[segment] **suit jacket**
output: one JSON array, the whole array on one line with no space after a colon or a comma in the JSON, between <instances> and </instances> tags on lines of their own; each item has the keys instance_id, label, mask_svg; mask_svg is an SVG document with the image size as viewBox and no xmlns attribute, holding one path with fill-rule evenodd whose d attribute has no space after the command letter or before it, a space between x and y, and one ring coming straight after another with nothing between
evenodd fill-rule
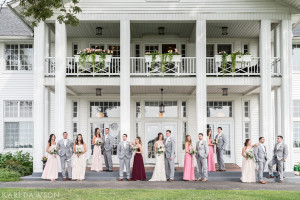
<instances>
[{"instance_id":1,"label":"suit jacket","mask_svg":"<svg viewBox=\"0 0 300 200\"><path fill-rule=\"evenodd\" d=\"M219 138L218 136L219 134L216 135L215 138L216 139L218 140L218 144L215 146L219 149L221 149L225 150L227 143L227 138L225 134L223 132Z\"/></svg>"},{"instance_id":2,"label":"suit jacket","mask_svg":"<svg viewBox=\"0 0 300 200\"><path fill-rule=\"evenodd\" d=\"M118 155L119 159L123 159L125 157L130 159L132 156L132 150L130 146L130 142L126 141L126 148L124 148L123 140L122 142L121 140L117 148Z\"/></svg>"},{"instance_id":3,"label":"suit jacket","mask_svg":"<svg viewBox=\"0 0 300 200\"><path fill-rule=\"evenodd\" d=\"M200 142L199 140L196 144L196 148L197 152L196 157L198 159L207 159L209 151L208 145L207 141L203 140L202 141L204 142L200 145L199 146Z\"/></svg>"},{"instance_id":4,"label":"suit jacket","mask_svg":"<svg viewBox=\"0 0 300 200\"><path fill-rule=\"evenodd\" d=\"M57 144L57 148L59 148L59 153L58 151L59 156L66 156L67 158L71 158L71 157L73 153L73 146L74 142L72 140L68 139L67 138L67 143L65 147L64 142L64 140L62 139L60 140L59 140Z\"/></svg>"},{"instance_id":5,"label":"suit jacket","mask_svg":"<svg viewBox=\"0 0 300 200\"><path fill-rule=\"evenodd\" d=\"M174 158L176 157L175 152L176 147L175 140L171 137L170 136L170 140L167 142L166 143L167 139L168 138L164 139L165 151L166 149L165 154L166 158L170 158L170 157Z\"/></svg>"},{"instance_id":6,"label":"suit jacket","mask_svg":"<svg viewBox=\"0 0 300 200\"><path fill-rule=\"evenodd\" d=\"M262 146L260 145L262 144L258 144L257 148L255 145L254 150L254 154L256 162L263 162L267 161L267 150L265 147L265 152Z\"/></svg>"},{"instance_id":7,"label":"suit jacket","mask_svg":"<svg viewBox=\"0 0 300 200\"><path fill-rule=\"evenodd\" d=\"M274 151L273 149L274 154L274 158L277 158L278 160L282 160L283 157L286 161L288 154L288 149L287 145L283 143L277 148L278 143L276 143L274 147Z\"/></svg>"},{"instance_id":8,"label":"suit jacket","mask_svg":"<svg viewBox=\"0 0 300 200\"><path fill-rule=\"evenodd\" d=\"M106 135L104 134L102 138L103 138L103 142L102 151L111 151L113 149L114 139L109 133L108 136L107 140L105 139Z\"/></svg>"}]
</instances>

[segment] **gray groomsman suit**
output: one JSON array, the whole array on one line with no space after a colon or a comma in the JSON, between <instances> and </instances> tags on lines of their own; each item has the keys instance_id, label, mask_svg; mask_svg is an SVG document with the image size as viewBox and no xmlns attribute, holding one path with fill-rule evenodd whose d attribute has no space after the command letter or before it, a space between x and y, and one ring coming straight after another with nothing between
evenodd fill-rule
<instances>
[{"instance_id":1,"label":"gray groomsman suit","mask_svg":"<svg viewBox=\"0 0 300 200\"><path fill-rule=\"evenodd\" d=\"M226 137L222 132L221 135L218 133L215 138L216 139L218 140L218 144L216 146L216 150L217 160L219 167L220 170L225 170L224 160L223 157L223 153L225 149L227 144L227 139Z\"/></svg>"},{"instance_id":2,"label":"gray groomsman suit","mask_svg":"<svg viewBox=\"0 0 300 200\"><path fill-rule=\"evenodd\" d=\"M60 149L58 153L58 156L59 154L61 160L61 164L62 174L63 178L66 178L65 162L67 161L68 171L68 178L72 178L72 170L71 159L73 152L73 141L69 139L67 139L67 143L65 147L64 140L65 139L62 139L58 141L57 148Z\"/></svg>"},{"instance_id":3,"label":"gray groomsman suit","mask_svg":"<svg viewBox=\"0 0 300 200\"><path fill-rule=\"evenodd\" d=\"M269 175L272 175L273 173L273 167L276 163L277 164L278 170L280 177L281 182L283 179L283 169L284 161L282 159L283 157L285 161L286 160L288 155L288 148L286 144L282 143L276 143L274 147L274 151L273 159L269 162L268 166L269 170Z\"/></svg>"},{"instance_id":4,"label":"gray groomsman suit","mask_svg":"<svg viewBox=\"0 0 300 200\"><path fill-rule=\"evenodd\" d=\"M207 165L207 159L209 151L208 145L206 141L204 140L203 139L201 144L199 140L196 144L196 148L197 152L196 156L198 168L198 178L201 179L206 179L208 178Z\"/></svg>"},{"instance_id":5,"label":"gray groomsman suit","mask_svg":"<svg viewBox=\"0 0 300 200\"><path fill-rule=\"evenodd\" d=\"M119 170L120 179L123 179L124 168L124 164L126 168L127 178L128 180L130 177L130 160L132 156L132 150L128 141L125 142L125 148L124 145L124 141L121 141L119 144L117 149L118 153L119 160L120 166L120 172Z\"/></svg>"},{"instance_id":6,"label":"gray groomsman suit","mask_svg":"<svg viewBox=\"0 0 300 200\"><path fill-rule=\"evenodd\" d=\"M107 170L111 171L113 170L112 157L112 153L114 141L114 138L109 134L106 136L105 132L103 138L103 143L102 150L105 162L106 168Z\"/></svg>"},{"instance_id":7,"label":"gray groomsman suit","mask_svg":"<svg viewBox=\"0 0 300 200\"><path fill-rule=\"evenodd\" d=\"M255 145L254 149L254 153L255 159L257 163L259 168L258 171L258 181L264 181L263 178L263 174L264 170L267 160L267 150L265 146L263 144L259 143L257 147Z\"/></svg>"},{"instance_id":8,"label":"gray groomsman suit","mask_svg":"<svg viewBox=\"0 0 300 200\"><path fill-rule=\"evenodd\" d=\"M175 156L175 151L176 147L175 140L171 137L169 137L169 141L167 137L164 141L165 147L165 167L166 175L167 179L171 179L174 180L174 171L175 173L174 165L176 154ZM170 157L172 157L172 160L170 160Z\"/></svg>"}]
</instances>

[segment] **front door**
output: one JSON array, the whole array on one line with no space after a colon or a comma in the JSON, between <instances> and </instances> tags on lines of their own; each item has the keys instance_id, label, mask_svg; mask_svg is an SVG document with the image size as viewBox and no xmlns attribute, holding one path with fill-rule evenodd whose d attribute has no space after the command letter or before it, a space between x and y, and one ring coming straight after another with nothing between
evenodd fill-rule
<instances>
[{"instance_id":1,"label":"front door","mask_svg":"<svg viewBox=\"0 0 300 200\"><path fill-rule=\"evenodd\" d=\"M223 133L227 138L227 146L225 147L224 156L224 162L227 163L233 163L234 161L234 138L233 123L231 122L208 122L207 128L209 128L212 130L212 134L213 138L217 135L218 132L217 131L218 127L222 127ZM216 161L216 157L215 155L215 159Z\"/></svg>"},{"instance_id":2,"label":"front door","mask_svg":"<svg viewBox=\"0 0 300 200\"><path fill-rule=\"evenodd\" d=\"M145 140L144 144L145 144L144 156L146 159L146 164L155 164L156 160L155 159L156 154L155 156L154 146L157 136L159 132L163 133L165 139L166 135L166 130L171 130L171 136L175 141L177 145L177 123L171 122L164 122L162 123L145 123ZM177 148L179 147L176 147L176 156L177 154Z\"/></svg>"}]
</instances>

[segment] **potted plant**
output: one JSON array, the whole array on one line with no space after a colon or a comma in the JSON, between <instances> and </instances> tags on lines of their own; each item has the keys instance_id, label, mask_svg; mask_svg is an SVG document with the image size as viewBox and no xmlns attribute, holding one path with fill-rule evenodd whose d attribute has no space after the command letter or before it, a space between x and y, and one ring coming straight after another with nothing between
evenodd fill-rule
<instances>
[{"instance_id":1,"label":"potted plant","mask_svg":"<svg viewBox=\"0 0 300 200\"><path fill-rule=\"evenodd\" d=\"M45 156L43 156L42 159L43 165L43 169L44 169L47 161L47 157Z\"/></svg>"}]
</instances>

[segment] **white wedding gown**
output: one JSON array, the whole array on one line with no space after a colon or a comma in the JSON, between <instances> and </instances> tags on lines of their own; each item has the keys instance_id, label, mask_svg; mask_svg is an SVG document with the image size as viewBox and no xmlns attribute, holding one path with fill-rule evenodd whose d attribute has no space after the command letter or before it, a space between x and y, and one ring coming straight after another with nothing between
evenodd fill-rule
<instances>
[{"instance_id":1,"label":"white wedding gown","mask_svg":"<svg viewBox=\"0 0 300 200\"><path fill-rule=\"evenodd\" d=\"M156 163L154 171L152 177L149 181L166 181L165 164L165 158L164 154L156 154ZM163 141L158 141L158 149L160 146L164 147Z\"/></svg>"},{"instance_id":2,"label":"white wedding gown","mask_svg":"<svg viewBox=\"0 0 300 200\"><path fill-rule=\"evenodd\" d=\"M247 159L243 157L242 164L242 174L241 181L247 183L257 182L256 181L256 166L255 159ZM246 149L245 151L245 155L247 151L252 151L253 153L253 148L249 149Z\"/></svg>"}]
</instances>

